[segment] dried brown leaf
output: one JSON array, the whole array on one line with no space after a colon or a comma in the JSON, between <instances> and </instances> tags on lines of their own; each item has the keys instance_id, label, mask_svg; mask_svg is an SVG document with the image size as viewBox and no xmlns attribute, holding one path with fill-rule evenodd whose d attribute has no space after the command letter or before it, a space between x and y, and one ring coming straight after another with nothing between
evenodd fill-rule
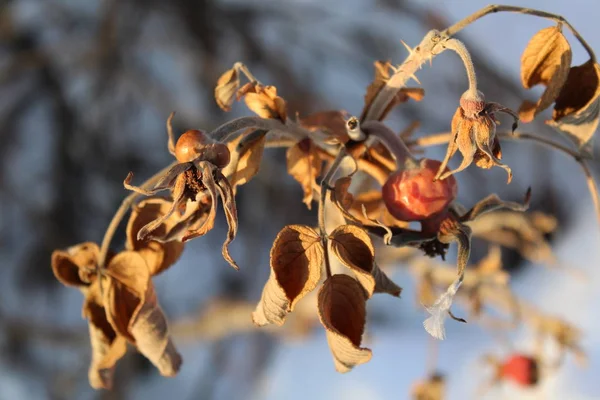
<instances>
[{"instance_id":1,"label":"dried brown leaf","mask_svg":"<svg viewBox=\"0 0 600 400\"><path fill-rule=\"evenodd\" d=\"M96 282L90 289L86 297L83 307L83 316L88 319L91 349L92 350L90 366L88 372L88 378L91 386L95 389L111 389L112 387L114 372L116 363L126 352L126 339L117 335L108 321L106 315L100 296L98 284Z\"/></svg>"},{"instance_id":2,"label":"dried brown leaf","mask_svg":"<svg viewBox=\"0 0 600 400\"><path fill-rule=\"evenodd\" d=\"M269 119L278 119L285 123L287 118L286 105L285 101L277 95L277 90L275 86L266 86L256 83L251 83L250 86L246 85L238 91L238 99L242 96L244 96L244 100L248 108L262 118Z\"/></svg>"},{"instance_id":3,"label":"dried brown leaf","mask_svg":"<svg viewBox=\"0 0 600 400\"><path fill-rule=\"evenodd\" d=\"M314 144L311 139L305 138L287 150L287 168L290 175L300 183L304 191L304 196L303 201L310 210L313 199L314 195L313 187L316 183L316 178L321 175L322 161Z\"/></svg>"},{"instance_id":4,"label":"dried brown leaf","mask_svg":"<svg viewBox=\"0 0 600 400\"><path fill-rule=\"evenodd\" d=\"M266 140L266 136L262 135L248 144L247 142L243 149L239 149L239 143L246 135L241 135L235 140L228 143L228 147L232 156L232 161L224 171L225 175L229 176L229 181L232 187L234 187L245 184L255 176L259 170Z\"/></svg>"},{"instance_id":5,"label":"dried brown leaf","mask_svg":"<svg viewBox=\"0 0 600 400\"><path fill-rule=\"evenodd\" d=\"M331 241L331 249L341 262L355 273L357 279L365 289L369 298L374 292L387 293L397 297L401 294L401 288L391 281L384 272L379 269L374 259L375 253L371 239L365 230L355 225L341 225L332 232L329 237Z\"/></svg>"},{"instance_id":6,"label":"dried brown leaf","mask_svg":"<svg viewBox=\"0 0 600 400\"><path fill-rule=\"evenodd\" d=\"M214 93L215 99L219 107L225 111L230 111L232 104L240 85L238 72L236 68L232 68L220 76L217 82Z\"/></svg>"},{"instance_id":7,"label":"dried brown leaf","mask_svg":"<svg viewBox=\"0 0 600 400\"><path fill-rule=\"evenodd\" d=\"M130 331L131 321L134 320L145 300L145 295L151 283L149 270L143 258L138 253L131 251L125 251L116 255L107 266L106 273L110 277L104 290L104 306L106 309L107 318L114 330L135 344L135 340Z\"/></svg>"},{"instance_id":8,"label":"dried brown leaf","mask_svg":"<svg viewBox=\"0 0 600 400\"><path fill-rule=\"evenodd\" d=\"M337 110L330 110L328 111L316 112L300 119L300 124L305 128L311 131L319 130L335 139L340 143L346 143L349 139L346 128L346 112Z\"/></svg>"},{"instance_id":9,"label":"dried brown leaf","mask_svg":"<svg viewBox=\"0 0 600 400\"><path fill-rule=\"evenodd\" d=\"M570 69L567 80L557 99L551 120L545 122L549 125L564 133L579 146L580 150L590 153L591 139L597 128L600 118L600 65L590 60L585 63Z\"/></svg>"},{"instance_id":10,"label":"dried brown leaf","mask_svg":"<svg viewBox=\"0 0 600 400\"><path fill-rule=\"evenodd\" d=\"M130 323L130 330L131 334L135 339L135 344L138 350L156 366L162 376L175 376L179 370L182 363L182 359L170 338L167 321L163 312L158 303L155 291L151 282L145 295L145 301L142 305L139 311L133 318Z\"/></svg>"},{"instance_id":11,"label":"dried brown leaf","mask_svg":"<svg viewBox=\"0 0 600 400\"><path fill-rule=\"evenodd\" d=\"M531 122L536 115L550 106L558 96L567 79L572 58L570 45L562 33L562 27L559 25L543 29L534 35L528 44L521 58L521 78L524 88L530 88L538 84L546 85L546 90L535 104L529 101L524 102L519 111L520 119L524 122Z\"/></svg>"},{"instance_id":12,"label":"dried brown leaf","mask_svg":"<svg viewBox=\"0 0 600 400\"><path fill-rule=\"evenodd\" d=\"M369 298L375 290L375 280L372 274L374 263L374 258L375 252L370 238L364 230L354 225L341 225L334 230L329 236L332 251L343 264L354 272L358 280L366 291Z\"/></svg>"},{"instance_id":13,"label":"dried brown leaf","mask_svg":"<svg viewBox=\"0 0 600 400\"><path fill-rule=\"evenodd\" d=\"M99 252L97 244L90 242L86 242L81 244L70 247L65 251L57 250L52 253L51 262L52 269L55 276L62 284L82 289L88 287L91 281L95 276L94 272L97 267Z\"/></svg>"},{"instance_id":14,"label":"dried brown leaf","mask_svg":"<svg viewBox=\"0 0 600 400\"><path fill-rule=\"evenodd\" d=\"M325 281L318 294L318 310L320 320L326 330L327 340L334 359L336 370L343 373L350 371L355 366L368 362L372 357L371 349L360 347L366 321L366 297L364 289L355 279L347 275L338 274L330 277Z\"/></svg>"},{"instance_id":15,"label":"dried brown leaf","mask_svg":"<svg viewBox=\"0 0 600 400\"><path fill-rule=\"evenodd\" d=\"M156 275L167 269L177 261L181 255L184 249L184 244L177 240L174 240L162 243L152 240L139 240L137 236L140 229L152 221L156 220L166 214L169 210L172 203L162 198L150 198L142 201L133 208L126 229L126 249L136 251L144 258L152 276ZM163 237L176 226L181 218L176 211L168 218L162 224L152 231L152 236Z\"/></svg>"},{"instance_id":16,"label":"dried brown leaf","mask_svg":"<svg viewBox=\"0 0 600 400\"><path fill-rule=\"evenodd\" d=\"M315 288L321 276L321 270L324 259L324 251L320 235L313 229L307 226L297 225L289 225L279 232L273 244L270 255L271 273L262 293L261 299L252 315L254 323L261 326L271 323L282 325L287 314L292 311L299 300Z\"/></svg>"}]
</instances>

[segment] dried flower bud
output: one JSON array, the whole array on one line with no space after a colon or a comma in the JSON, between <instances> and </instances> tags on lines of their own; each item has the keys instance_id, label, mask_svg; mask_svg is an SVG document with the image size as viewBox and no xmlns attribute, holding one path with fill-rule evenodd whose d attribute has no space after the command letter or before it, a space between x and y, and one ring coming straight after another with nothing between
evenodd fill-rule
<instances>
[{"instance_id":1,"label":"dried flower bud","mask_svg":"<svg viewBox=\"0 0 600 400\"><path fill-rule=\"evenodd\" d=\"M466 116L472 118L479 114L479 113L483 111L486 105L484 96L482 92L478 91L475 94L467 90L460 98L460 106L463 110Z\"/></svg>"},{"instance_id":2,"label":"dried flower bud","mask_svg":"<svg viewBox=\"0 0 600 400\"><path fill-rule=\"evenodd\" d=\"M228 165L230 160L230 154L229 150L225 144L214 141L205 135L202 131L196 130L189 130L181 135L175 146L175 155L177 160L181 163L189 162L201 156L203 160L211 162L219 168L222 168Z\"/></svg>"}]
</instances>

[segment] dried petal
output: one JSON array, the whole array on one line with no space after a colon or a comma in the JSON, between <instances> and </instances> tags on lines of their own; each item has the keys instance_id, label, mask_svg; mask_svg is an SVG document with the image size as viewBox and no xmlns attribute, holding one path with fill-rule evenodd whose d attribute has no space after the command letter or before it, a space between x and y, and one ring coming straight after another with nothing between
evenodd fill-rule
<instances>
[{"instance_id":1,"label":"dried petal","mask_svg":"<svg viewBox=\"0 0 600 400\"><path fill-rule=\"evenodd\" d=\"M273 244L270 255L271 271L269 279L265 285L261 298L252 316L254 323L261 326L271 323L282 325L287 314L292 311L299 300L315 288L321 276L321 270L324 259L324 251L321 238L315 230L309 227L300 225L289 225L279 232Z\"/></svg>"},{"instance_id":2,"label":"dried petal","mask_svg":"<svg viewBox=\"0 0 600 400\"><path fill-rule=\"evenodd\" d=\"M550 106L558 96L567 79L571 62L571 50L568 42L562 33L562 27L558 25L540 30L529 42L522 56L521 63L521 78L524 88L530 88L538 84L546 85L546 89L536 104L528 101L524 102L519 111L520 118L524 122L531 122L536 115Z\"/></svg>"},{"instance_id":3,"label":"dried petal","mask_svg":"<svg viewBox=\"0 0 600 400\"><path fill-rule=\"evenodd\" d=\"M311 139L305 138L287 150L287 168L290 175L300 183L304 191L304 196L303 201L310 210L313 197L313 188L316 184L315 179L321 174L322 162L315 146Z\"/></svg>"},{"instance_id":4,"label":"dried petal","mask_svg":"<svg viewBox=\"0 0 600 400\"><path fill-rule=\"evenodd\" d=\"M366 296L363 288L356 280L349 276L337 274L330 277L325 281L318 294L318 310L320 320L326 330L327 340L334 359L336 370L343 373L350 371L354 367L369 361L372 355L371 349L360 347L366 319Z\"/></svg>"},{"instance_id":5,"label":"dried petal","mask_svg":"<svg viewBox=\"0 0 600 400\"><path fill-rule=\"evenodd\" d=\"M579 146L581 151L591 153L591 139L597 128L600 118L600 65L589 60L585 63L570 69L567 80L557 99L553 113L552 120L547 121L546 123L564 133Z\"/></svg>"},{"instance_id":6,"label":"dried petal","mask_svg":"<svg viewBox=\"0 0 600 400\"><path fill-rule=\"evenodd\" d=\"M233 190L227 179L223 176L221 172L217 170L217 183L216 188L221 198L228 226L228 231L226 239L222 247L222 254L224 258L231 266L237 270L238 266L229 253L229 244L235 239L238 228L238 223L237 210Z\"/></svg>"},{"instance_id":7,"label":"dried petal","mask_svg":"<svg viewBox=\"0 0 600 400\"><path fill-rule=\"evenodd\" d=\"M168 268L177 261L183 252L184 246L180 241L174 240L160 243L153 240L140 240L136 237L140 229L149 223L165 215L171 207L171 203L165 199L161 198L144 199L133 208L126 229L126 249L136 251L144 258L152 276L157 275ZM163 237L178 223L181 217L176 213L173 214L154 230L150 236Z\"/></svg>"},{"instance_id":8,"label":"dried petal","mask_svg":"<svg viewBox=\"0 0 600 400\"><path fill-rule=\"evenodd\" d=\"M69 248L65 251L57 250L52 253L51 262L53 272L55 276L62 284L82 289L88 287L97 267L99 252L97 244L90 242L86 242Z\"/></svg>"},{"instance_id":9,"label":"dried petal","mask_svg":"<svg viewBox=\"0 0 600 400\"><path fill-rule=\"evenodd\" d=\"M232 68L220 76L216 84L214 95L218 106L225 111L230 111L235 95L239 88L240 84L237 68Z\"/></svg>"}]
</instances>

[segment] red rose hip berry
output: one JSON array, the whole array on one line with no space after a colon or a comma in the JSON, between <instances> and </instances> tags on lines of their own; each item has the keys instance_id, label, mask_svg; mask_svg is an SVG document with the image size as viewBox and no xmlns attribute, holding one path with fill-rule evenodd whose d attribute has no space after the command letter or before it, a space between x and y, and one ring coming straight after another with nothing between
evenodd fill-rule
<instances>
[{"instance_id":1,"label":"red rose hip berry","mask_svg":"<svg viewBox=\"0 0 600 400\"><path fill-rule=\"evenodd\" d=\"M531 386L536 384L538 380L538 363L534 358L518 354L512 356L501 365L501 375L504 379L512 381L522 386Z\"/></svg>"},{"instance_id":2,"label":"red rose hip berry","mask_svg":"<svg viewBox=\"0 0 600 400\"><path fill-rule=\"evenodd\" d=\"M205 160L215 164L217 167L222 168L228 165L230 160L230 152L226 145L222 143L216 142L207 136L201 130L188 130L179 137L175 146L175 158L181 163L189 162L201 156Z\"/></svg>"},{"instance_id":3,"label":"red rose hip berry","mask_svg":"<svg viewBox=\"0 0 600 400\"><path fill-rule=\"evenodd\" d=\"M403 221L422 221L443 212L455 198L457 193L457 183L454 177L450 176L443 180L433 181L441 164L439 160L421 159L417 166L404 168L390 175L382 189L382 198L389 212L396 218Z\"/></svg>"}]
</instances>

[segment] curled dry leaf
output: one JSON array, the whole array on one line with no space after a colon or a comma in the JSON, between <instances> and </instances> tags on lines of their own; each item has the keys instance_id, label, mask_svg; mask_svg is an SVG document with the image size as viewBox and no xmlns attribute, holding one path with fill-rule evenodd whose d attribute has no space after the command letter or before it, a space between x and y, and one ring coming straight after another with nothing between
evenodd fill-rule
<instances>
[{"instance_id":1,"label":"curled dry leaf","mask_svg":"<svg viewBox=\"0 0 600 400\"><path fill-rule=\"evenodd\" d=\"M248 108L262 118L269 119L278 119L285 123L287 117L285 100L277 95L277 90L275 86L263 86L262 84L255 82L250 82L242 87L237 93L238 100L243 97Z\"/></svg>"},{"instance_id":2,"label":"curled dry leaf","mask_svg":"<svg viewBox=\"0 0 600 400\"><path fill-rule=\"evenodd\" d=\"M83 305L83 315L89 322L89 329L91 348L92 352L90 366L88 372L88 378L91 386L95 389L111 389L112 387L114 373L116 362L126 354L126 340L122 336L118 336L108 321L100 294L99 287L96 283L92 288Z\"/></svg>"},{"instance_id":3,"label":"curled dry leaf","mask_svg":"<svg viewBox=\"0 0 600 400\"><path fill-rule=\"evenodd\" d=\"M315 288L321 276L321 270L324 259L324 250L321 237L315 230L307 226L297 225L289 225L280 231L273 244L270 255L271 274L263 290L261 298L252 316L254 323L260 326L272 323L282 325L287 314L293 310L296 303Z\"/></svg>"},{"instance_id":4,"label":"curled dry leaf","mask_svg":"<svg viewBox=\"0 0 600 400\"><path fill-rule=\"evenodd\" d=\"M334 359L336 370L343 373L350 371L355 366L368 362L372 357L371 349L360 347L366 319L366 298L364 290L358 282L348 275L338 274L330 277L325 281L318 294L318 310L320 320L326 330L327 340Z\"/></svg>"},{"instance_id":5,"label":"curled dry leaf","mask_svg":"<svg viewBox=\"0 0 600 400\"><path fill-rule=\"evenodd\" d=\"M361 114L361 121L364 119L372 103L381 89L383 88L390 77L390 71L393 67L389 61L375 61L375 76L373 82L367 87L367 91L365 95L365 105ZM392 108L396 105L405 102L410 98L416 101L420 101L424 96L424 90L420 88L401 88L398 92L394 99L391 101L382 114L380 120L383 120Z\"/></svg>"},{"instance_id":6,"label":"curled dry leaf","mask_svg":"<svg viewBox=\"0 0 600 400\"><path fill-rule=\"evenodd\" d=\"M537 103L525 101L518 112L522 122L531 122L537 114L550 106L558 96L567 79L572 57L569 43L562 33L562 25L558 25L540 30L529 42L521 58L521 78L524 88L530 88L538 84L546 85L546 89Z\"/></svg>"},{"instance_id":7,"label":"curled dry leaf","mask_svg":"<svg viewBox=\"0 0 600 400\"><path fill-rule=\"evenodd\" d=\"M316 178L321 175L322 161L314 144L311 139L306 138L300 141L290 148L288 150L286 155L287 159L287 168L290 175L299 182L303 189L304 193L303 201L310 210L314 196L313 188L316 184Z\"/></svg>"},{"instance_id":8,"label":"curled dry leaf","mask_svg":"<svg viewBox=\"0 0 600 400\"><path fill-rule=\"evenodd\" d=\"M232 68L220 76L215 87L214 95L218 106L225 111L230 111L232 104L240 85L239 76L238 72L236 68Z\"/></svg>"},{"instance_id":9,"label":"curled dry leaf","mask_svg":"<svg viewBox=\"0 0 600 400\"><path fill-rule=\"evenodd\" d=\"M232 156L231 162L227 167L223 169L223 174L229 177L229 181L232 187L235 188L248 182L256 175L259 170L266 140L265 133L249 142L245 141L243 147L241 147L241 141L249 136L241 135L236 139L227 144Z\"/></svg>"},{"instance_id":10,"label":"curled dry leaf","mask_svg":"<svg viewBox=\"0 0 600 400\"><path fill-rule=\"evenodd\" d=\"M104 292L104 302L107 320L117 333L127 339L158 368L161 374L165 376L172 376L176 374L181 364L181 358L174 346L169 336L165 317L158 304L148 269L143 258L135 252L125 251L115 256L107 267L108 282Z\"/></svg>"},{"instance_id":11,"label":"curled dry leaf","mask_svg":"<svg viewBox=\"0 0 600 400\"><path fill-rule=\"evenodd\" d=\"M97 244L92 242L87 242L70 247L65 251L61 250L57 250L52 253L51 262L52 269L55 276L63 285L83 289L87 288L95 277L99 253L99 248Z\"/></svg>"},{"instance_id":12,"label":"curled dry leaf","mask_svg":"<svg viewBox=\"0 0 600 400\"><path fill-rule=\"evenodd\" d=\"M152 240L139 240L137 236L141 228L167 214L172 204L168 200L161 198L150 198L142 201L133 208L126 229L126 240L125 249L138 252L144 258L152 276L156 275L167 269L177 261L181 255L184 249L184 244L179 241L174 240L163 242L159 242ZM153 236L163 237L176 226L180 218L176 211L161 223L153 232Z\"/></svg>"},{"instance_id":13,"label":"curled dry leaf","mask_svg":"<svg viewBox=\"0 0 600 400\"><path fill-rule=\"evenodd\" d=\"M397 297L401 294L401 289L388 278L383 271L380 270L375 262L375 251L371 240L366 231L359 227L354 225L342 225L337 228L330 234L331 248L334 254L339 258L341 262L355 273L356 277L367 293L369 298L374 292L385 292Z\"/></svg>"},{"instance_id":14,"label":"curled dry leaf","mask_svg":"<svg viewBox=\"0 0 600 400\"><path fill-rule=\"evenodd\" d=\"M556 101L551 121L546 121L547 124L567 135L585 153L591 153L591 139L597 128L600 118L600 65L590 60L584 64L571 68L566 81Z\"/></svg>"}]
</instances>

